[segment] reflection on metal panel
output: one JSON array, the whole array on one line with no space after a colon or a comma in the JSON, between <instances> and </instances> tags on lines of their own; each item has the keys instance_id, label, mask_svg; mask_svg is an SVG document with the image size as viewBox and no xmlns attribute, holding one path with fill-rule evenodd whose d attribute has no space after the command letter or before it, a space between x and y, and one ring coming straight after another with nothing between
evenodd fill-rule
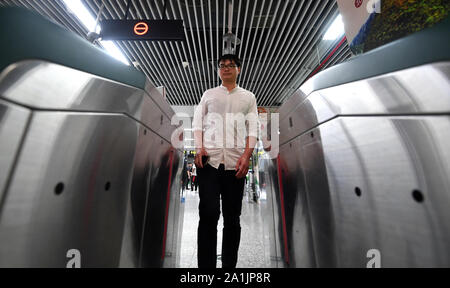
<instances>
[{"instance_id":1,"label":"reflection on metal panel","mask_svg":"<svg viewBox=\"0 0 450 288\"><path fill-rule=\"evenodd\" d=\"M145 91L141 90L66 67L43 61L24 61L10 66L0 73L0 99L0 116L1 194L6 180L11 179L1 198L0 215L0 267L65 267L71 263L71 251L79 252L80 267L176 267L179 248L179 184L181 153L169 144L171 134L174 129L170 124L171 108L163 102L151 83L147 82Z\"/></svg>"},{"instance_id":2,"label":"reflection on metal panel","mask_svg":"<svg viewBox=\"0 0 450 288\"><path fill-rule=\"evenodd\" d=\"M120 267L141 267L141 253L143 242L143 229L145 221L146 209L148 205L148 196L150 183L153 173L153 159L158 156L158 150L154 149L161 146L160 141L156 135L144 127L140 125L139 130L139 134L136 149L131 190L129 194L129 204L127 218L126 222L129 230L124 236L123 251L127 251L124 256L123 262Z\"/></svg>"},{"instance_id":3,"label":"reflection on metal panel","mask_svg":"<svg viewBox=\"0 0 450 288\"><path fill-rule=\"evenodd\" d=\"M21 141L27 125L30 114L30 111L21 107L0 100L0 172L0 208L3 197L4 189L6 189L7 182L13 166L16 155L18 152Z\"/></svg>"},{"instance_id":4,"label":"reflection on metal panel","mask_svg":"<svg viewBox=\"0 0 450 288\"><path fill-rule=\"evenodd\" d=\"M279 164L280 168L278 172L281 173L281 179L283 188L284 212L286 220L286 233L289 257L284 261L289 260L289 267L315 267L314 245L311 233L312 229L307 196L305 192L305 184L301 166L300 149L299 140L295 140L290 143L280 148ZM281 205L282 200L281 197L279 200Z\"/></svg>"},{"instance_id":5,"label":"reflection on metal panel","mask_svg":"<svg viewBox=\"0 0 450 288\"><path fill-rule=\"evenodd\" d=\"M445 113L450 111L450 103L448 96L450 89L450 63L444 62L412 68L369 79L346 84L313 92L294 110L286 115L280 115L280 143L285 143L319 124L329 120L336 116L351 115L421 114L426 113ZM293 110L283 105L280 109L280 113ZM302 99L301 93L297 92L293 97Z\"/></svg>"},{"instance_id":6,"label":"reflection on metal panel","mask_svg":"<svg viewBox=\"0 0 450 288\"><path fill-rule=\"evenodd\" d=\"M175 267L176 247L172 241L176 241L178 224L177 219L178 215L179 187L177 181L179 174L179 166L180 152L174 149L165 141L141 126L138 140L135 158L135 165L130 197L132 223L134 228L133 235L129 240L133 240L132 246L134 250L133 254L139 257L137 267L160 267L164 266ZM174 257L168 259L167 254Z\"/></svg>"},{"instance_id":7,"label":"reflection on metal panel","mask_svg":"<svg viewBox=\"0 0 450 288\"><path fill-rule=\"evenodd\" d=\"M300 93L290 103L301 103L294 109L290 107L281 107L280 112L286 111L287 115L280 115L280 158L282 184L285 201L281 203L280 191L274 188L273 225L271 239L283 243L283 231L280 227L281 209L285 209L288 250L288 267L364 267L372 265L369 251L380 251L380 267L450 267L450 214L448 210L450 203L450 153L448 148L450 139L450 62L426 65L313 92L304 101L300 101ZM270 179L277 179L276 175L271 175ZM280 251L273 250L276 257Z\"/></svg>"},{"instance_id":8,"label":"reflection on metal panel","mask_svg":"<svg viewBox=\"0 0 450 288\"><path fill-rule=\"evenodd\" d=\"M181 219L180 212L181 197L180 193L181 189L181 176L183 165L183 156L181 152L172 148L172 171L168 194L167 201L169 201L166 214L166 233L164 257L162 268L175 268L179 266L179 256L180 252L182 225L180 229L180 223Z\"/></svg>"},{"instance_id":9,"label":"reflection on metal panel","mask_svg":"<svg viewBox=\"0 0 450 288\"><path fill-rule=\"evenodd\" d=\"M387 267L450 267L450 225L447 220L450 216L448 209L450 202L450 182L448 176L450 172L450 154L447 149L450 136L450 118L446 115L432 117L394 117L342 118L323 125L320 130L325 161L327 178L334 216L335 235L334 240L340 267L363 267L367 263L366 252L371 249L378 249L382 256L382 266Z\"/></svg>"},{"instance_id":10,"label":"reflection on metal panel","mask_svg":"<svg viewBox=\"0 0 450 288\"><path fill-rule=\"evenodd\" d=\"M277 165L275 160L262 156L258 161L261 168L260 172L263 173L260 177L260 183L263 184L262 190L266 192L267 200L263 213L264 231L267 231L268 237L267 249L270 256L270 268L281 268L285 267L283 259L283 254L284 252L282 247L283 237L282 233L277 233L280 229L284 229L280 225L281 222L280 217L281 213L278 208L277 201L278 192Z\"/></svg>"},{"instance_id":11,"label":"reflection on metal panel","mask_svg":"<svg viewBox=\"0 0 450 288\"><path fill-rule=\"evenodd\" d=\"M170 146L166 142L162 141L159 145L154 145L152 151L154 157L150 157L153 172L149 183L146 204L147 204L144 216L143 231L141 246L141 266L146 267L161 267L165 254L165 239L167 230L166 223L168 217L166 210L170 205L167 198L170 179L171 166L173 162L173 151Z\"/></svg>"},{"instance_id":12,"label":"reflection on metal panel","mask_svg":"<svg viewBox=\"0 0 450 288\"><path fill-rule=\"evenodd\" d=\"M328 187L328 180L322 175L326 175L323 149L320 140L320 135L313 130L310 134L302 136L298 139L299 145L298 162L300 167L296 171L303 172L304 186L304 190L296 190L305 198L304 201L307 202L308 214L310 218L311 226L311 235L314 248L315 259L317 267L336 267L336 261L335 257L334 246L330 244L330 239L334 239L333 212ZM297 214L296 219L301 218L301 215Z\"/></svg>"},{"instance_id":13,"label":"reflection on metal panel","mask_svg":"<svg viewBox=\"0 0 450 288\"><path fill-rule=\"evenodd\" d=\"M135 118L138 114L141 106L143 91L133 87L125 85L84 72L56 64L38 60L32 60L16 63L11 65L0 73L0 94L4 98L29 107L43 109L85 111L91 111L115 113L123 113Z\"/></svg>"},{"instance_id":14,"label":"reflection on metal panel","mask_svg":"<svg viewBox=\"0 0 450 288\"><path fill-rule=\"evenodd\" d=\"M32 108L48 110L54 110L117 113L123 113L144 124L160 136L170 142L172 128L169 123L174 113L151 82L147 81L145 91L84 72L56 64L38 60L29 60L13 64L0 73L0 96L12 102Z\"/></svg>"},{"instance_id":15,"label":"reflection on metal panel","mask_svg":"<svg viewBox=\"0 0 450 288\"><path fill-rule=\"evenodd\" d=\"M131 182L137 125L129 118L119 115L84 114L59 112L34 112L32 120L9 188L6 194L0 221L0 267L65 267L67 261L66 254L69 249L79 249L82 259L81 267L118 267L127 201L126 198Z\"/></svg>"}]
</instances>

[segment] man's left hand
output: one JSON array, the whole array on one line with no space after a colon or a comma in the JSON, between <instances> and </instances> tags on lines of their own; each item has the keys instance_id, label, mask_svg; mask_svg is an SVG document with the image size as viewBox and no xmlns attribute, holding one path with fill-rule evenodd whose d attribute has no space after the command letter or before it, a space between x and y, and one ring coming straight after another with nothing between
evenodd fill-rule
<instances>
[{"instance_id":1,"label":"man's left hand","mask_svg":"<svg viewBox=\"0 0 450 288\"><path fill-rule=\"evenodd\" d=\"M249 156L248 156L244 154L244 155L240 157L240 158L237 162L235 167L236 173L236 178L240 179L246 176L249 168Z\"/></svg>"}]
</instances>

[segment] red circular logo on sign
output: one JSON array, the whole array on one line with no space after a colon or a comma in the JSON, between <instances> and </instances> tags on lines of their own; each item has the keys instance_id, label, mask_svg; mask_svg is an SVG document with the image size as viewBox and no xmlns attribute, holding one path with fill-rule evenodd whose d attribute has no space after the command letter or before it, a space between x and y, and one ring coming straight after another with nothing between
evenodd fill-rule
<instances>
[{"instance_id":1,"label":"red circular logo on sign","mask_svg":"<svg viewBox=\"0 0 450 288\"><path fill-rule=\"evenodd\" d=\"M138 22L134 27L134 32L135 34L140 36L146 34L148 31L148 25L144 22Z\"/></svg>"},{"instance_id":2,"label":"red circular logo on sign","mask_svg":"<svg viewBox=\"0 0 450 288\"><path fill-rule=\"evenodd\" d=\"M363 1L364 0L355 0L355 7L358 8L362 5Z\"/></svg>"}]
</instances>

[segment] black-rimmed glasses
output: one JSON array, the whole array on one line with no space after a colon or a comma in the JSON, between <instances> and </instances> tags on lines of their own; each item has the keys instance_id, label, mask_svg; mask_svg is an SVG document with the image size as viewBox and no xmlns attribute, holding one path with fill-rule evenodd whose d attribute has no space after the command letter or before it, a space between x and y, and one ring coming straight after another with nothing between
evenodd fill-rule
<instances>
[{"instance_id":1,"label":"black-rimmed glasses","mask_svg":"<svg viewBox=\"0 0 450 288\"><path fill-rule=\"evenodd\" d=\"M229 69L235 68L238 66L234 64L227 65L223 64L219 64L221 65L218 65L219 69L220 69L231 68Z\"/></svg>"}]
</instances>

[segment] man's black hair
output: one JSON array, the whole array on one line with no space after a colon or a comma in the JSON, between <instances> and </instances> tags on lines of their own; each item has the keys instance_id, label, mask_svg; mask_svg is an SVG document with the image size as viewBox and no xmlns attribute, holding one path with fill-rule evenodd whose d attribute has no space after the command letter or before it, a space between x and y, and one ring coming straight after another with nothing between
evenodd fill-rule
<instances>
[{"instance_id":1,"label":"man's black hair","mask_svg":"<svg viewBox=\"0 0 450 288\"><path fill-rule=\"evenodd\" d=\"M237 67L241 67L241 62L237 55L231 54L227 54L220 56L217 63L219 65L221 61L227 60L234 61Z\"/></svg>"}]
</instances>

